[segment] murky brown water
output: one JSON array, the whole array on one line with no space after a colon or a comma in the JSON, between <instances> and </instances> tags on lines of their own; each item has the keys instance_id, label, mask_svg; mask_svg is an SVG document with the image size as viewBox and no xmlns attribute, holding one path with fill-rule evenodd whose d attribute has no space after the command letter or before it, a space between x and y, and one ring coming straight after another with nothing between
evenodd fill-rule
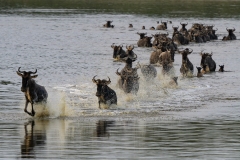
<instances>
[{"instance_id":1,"label":"murky brown water","mask_svg":"<svg viewBox=\"0 0 240 160\"><path fill-rule=\"evenodd\" d=\"M69 9L68 14L61 15L49 14L0 14L0 33L1 37L0 42L1 65L0 86L0 104L1 108L0 115L0 159L17 159L26 158L49 159L161 159L239 159L239 120L240 102L239 77L239 57L240 41L222 42L220 39L227 34L226 27L236 27L235 34L239 40L239 19L229 18L161 18L154 16L123 14L90 14L86 13L72 14ZM161 68L157 67L158 75L152 84L147 84L142 77L140 81L140 89L137 96L127 95L116 87L118 76L114 73L118 68L122 68L124 64L112 61L112 51L111 44L135 45L134 51L138 56L138 61L142 64L148 64L152 48L140 48L136 46L139 36L136 32L145 32L149 35L154 34L160 31L140 30L143 25L147 27L156 26L156 20L170 20L174 23L169 25L168 34L172 34L172 26L178 26L180 22L212 24L218 29L217 33L219 40L201 44L192 43L184 47L193 48L193 53L189 57L194 66L200 66L200 51L204 49L209 52L213 51L213 58L218 65L225 64L225 70L232 72L219 73L219 72L206 75L202 78L181 79L179 71L181 63L181 56L176 54L174 65L175 73L179 78L179 85L176 89L166 87L166 81L161 75ZM21 84L21 79L16 73L18 67L26 71L38 69L38 76L36 80L39 84L44 85L49 93L48 106L36 106L36 117L32 118L24 113L24 96L20 90ZM100 78L110 77L112 82L110 87L114 89L118 96L118 105L106 110L99 110L96 95L95 97L96 87L91 80L96 74ZM108 29L102 27L106 20L112 20L116 28ZM132 29L127 28L129 23L134 24ZM37 12L47 12L38 8Z\"/></svg>"}]
</instances>

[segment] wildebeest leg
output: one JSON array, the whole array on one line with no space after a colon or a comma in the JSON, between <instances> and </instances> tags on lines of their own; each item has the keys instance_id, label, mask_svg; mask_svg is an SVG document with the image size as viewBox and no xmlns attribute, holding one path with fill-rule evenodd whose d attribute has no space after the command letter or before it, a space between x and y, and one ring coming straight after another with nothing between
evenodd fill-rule
<instances>
[{"instance_id":1,"label":"wildebeest leg","mask_svg":"<svg viewBox=\"0 0 240 160\"><path fill-rule=\"evenodd\" d=\"M30 101L26 100L25 107L24 111L30 115L32 116L32 114L31 113L27 111L27 107L29 102Z\"/></svg>"},{"instance_id":2,"label":"wildebeest leg","mask_svg":"<svg viewBox=\"0 0 240 160\"><path fill-rule=\"evenodd\" d=\"M98 101L99 107L99 109L101 109L100 104L100 100Z\"/></svg>"},{"instance_id":3,"label":"wildebeest leg","mask_svg":"<svg viewBox=\"0 0 240 160\"><path fill-rule=\"evenodd\" d=\"M33 103L31 103L32 108L32 112L31 116L34 116L35 114L35 112L33 108Z\"/></svg>"}]
</instances>

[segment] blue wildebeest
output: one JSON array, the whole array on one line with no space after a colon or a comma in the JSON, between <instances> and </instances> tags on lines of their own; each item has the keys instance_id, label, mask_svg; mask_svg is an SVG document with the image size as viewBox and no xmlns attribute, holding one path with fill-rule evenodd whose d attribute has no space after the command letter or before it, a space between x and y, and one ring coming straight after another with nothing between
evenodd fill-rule
<instances>
[{"instance_id":1,"label":"blue wildebeest","mask_svg":"<svg viewBox=\"0 0 240 160\"><path fill-rule=\"evenodd\" d=\"M120 78L118 81L118 84L119 88L123 90L126 93L137 93L139 86L139 84L138 79L139 81L138 72L137 74L138 67L132 68L132 62L135 61L136 58L127 57L123 59L125 59L125 63L126 63L124 68L123 68L119 73L117 69L116 74L121 77Z\"/></svg>"},{"instance_id":2,"label":"blue wildebeest","mask_svg":"<svg viewBox=\"0 0 240 160\"><path fill-rule=\"evenodd\" d=\"M224 41L229 40L236 40L236 37L234 33L233 32L235 31L235 27L234 29L230 29L226 28L226 29L228 32L228 36L224 36L222 40Z\"/></svg>"},{"instance_id":3,"label":"blue wildebeest","mask_svg":"<svg viewBox=\"0 0 240 160\"><path fill-rule=\"evenodd\" d=\"M110 28L114 28L114 25L110 24L114 21L107 21L106 24L103 25L103 27Z\"/></svg>"},{"instance_id":4,"label":"blue wildebeest","mask_svg":"<svg viewBox=\"0 0 240 160\"><path fill-rule=\"evenodd\" d=\"M108 107L112 104L117 104L117 96L115 91L109 87L108 86L111 82L109 77L108 76L108 80L102 79L104 80L97 79L96 81L95 77L97 76L94 76L92 80L97 86L97 90L96 95L98 98L99 109L101 109L101 104L104 104L108 106Z\"/></svg>"},{"instance_id":5,"label":"blue wildebeest","mask_svg":"<svg viewBox=\"0 0 240 160\"><path fill-rule=\"evenodd\" d=\"M22 84L21 91L24 92L26 101L25 106L25 107L24 111L30 115L33 116L35 115L35 112L33 106L34 103L44 102L46 103L48 95L47 91L46 91L45 87L38 84L32 79L35 78L39 75L31 75L37 73L37 68L35 72L30 71L28 72L24 71L20 71L21 66L20 68L19 66L17 73L18 75L22 77ZM28 103L31 103L32 109L31 114L27 109Z\"/></svg>"},{"instance_id":6,"label":"blue wildebeest","mask_svg":"<svg viewBox=\"0 0 240 160\"><path fill-rule=\"evenodd\" d=\"M167 25L168 21L166 22L162 22L162 20L160 25L158 20L157 23L159 24L156 28L156 30L166 30L167 29Z\"/></svg>"},{"instance_id":7,"label":"blue wildebeest","mask_svg":"<svg viewBox=\"0 0 240 160\"><path fill-rule=\"evenodd\" d=\"M197 71L198 69L197 76L198 77L203 77L203 73L202 72L201 73L202 67L197 67L196 65Z\"/></svg>"},{"instance_id":8,"label":"blue wildebeest","mask_svg":"<svg viewBox=\"0 0 240 160\"><path fill-rule=\"evenodd\" d=\"M137 74L137 69L139 68L134 68L130 70L126 70L123 72L122 73L118 72L118 69L116 72L117 75L120 76L119 83L118 81L119 85L120 89L121 89L126 93L130 93L137 94L137 93L139 89L139 78Z\"/></svg>"},{"instance_id":9,"label":"blue wildebeest","mask_svg":"<svg viewBox=\"0 0 240 160\"><path fill-rule=\"evenodd\" d=\"M118 46L113 43L111 46L113 49L113 58L116 60L120 60L122 58L126 57L127 55L125 51L123 49L123 45L120 45Z\"/></svg>"},{"instance_id":10,"label":"blue wildebeest","mask_svg":"<svg viewBox=\"0 0 240 160\"><path fill-rule=\"evenodd\" d=\"M201 52L200 54L202 58L201 59L200 65L202 66L205 73L210 72L215 72L216 67L216 63L215 62L212 58L212 52L211 54L207 53L203 53Z\"/></svg>"},{"instance_id":11,"label":"blue wildebeest","mask_svg":"<svg viewBox=\"0 0 240 160\"><path fill-rule=\"evenodd\" d=\"M150 64L146 65L140 65L140 63L138 63L138 65L140 68L143 76L147 81L150 80L154 79L157 75L157 71L155 67L154 66Z\"/></svg>"},{"instance_id":12,"label":"blue wildebeest","mask_svg":"<svg viewBox=\"0 0 240 160\"><path fill-rule=\"evenodd\" d=\"M181 27L180 32L182 32L187 31L186 26L189 24L187 23L181 23L180 21L181 26L182 24L182 29Z\"/></svg>"},{"instance_id":13,"label":"blue wildebeest","mask_svg":"<svg viewBox=\"0 0 240 160\"><path fill-rule=\"evenodd\" d=\"M193 75L193 71L194 71L193 65L189 59L188 56L190 54L194 51L191 49L185 48L187 49L181 50L183 51L178 51L181 55L182 53L182 64L180 70L180 71L184 77L187 76L191 76Z\"/></svg>"},{"instance_id":14,"label":"blue wildebeest","mask_svg":"<svg viewBox=\"0 0 240 160\"><path fill-rule=\"evenodd\" d=\"M139 33L137 32L138 35L140 35L140 38L137 43L138 47L152 47L152 45L151 41L152 37L144 36L148 33Z\"/></svg>"},{"instance_id":15,"label":"blue wildebeest","mask_svg":"<svg viewBox=\"0 0 240 160\"><path fill-rule=\"evenodd\" d=\"M133 28L133 25L131 24L129 24L129 28Z\"/></svg>"}]
</instances>

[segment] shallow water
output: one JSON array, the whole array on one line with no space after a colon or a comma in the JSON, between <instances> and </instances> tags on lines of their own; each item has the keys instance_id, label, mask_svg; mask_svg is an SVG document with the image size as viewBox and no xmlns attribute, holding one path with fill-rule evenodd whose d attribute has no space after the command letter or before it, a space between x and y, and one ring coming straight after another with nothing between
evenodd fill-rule
<instances>
[{"instance_id":1,"label":"shallow water","mask_svg":"<svg viewBox=\"0 0 240 160\"><path fill-rule=\"evenodd\" d=\"M118 68L123 68L124 64L120 62L113 62L111 43L126 45L135 45L134 51L138 56L139 63L148 64L152 48L141 48L136 45L139 38L138 32L145 32L149 35L157 33L160 31L140 30L144 24L147 28L157 25L156 21L162 19L157 16L152 16L129 14L107 14L71 13L71 10L62 10L65 14L33 14L24 9L24 14L1 13L0 50L2 60L0 68L1 72L0 79L0 126L1 130L0 141L0 159L18 159L27 157L41 159L91 159L157 159L161 158L172 159L239 159L239 115L240 93L238 80L240 76L238 69L240 40L225 42L220 39L227 34L226 27L236 27L236 35L239 40L240 36L239 28L240 24L238 18L180 18L166 17L161 20L170 20L174 23L168 25L168 30L163 32L167 32L172 35L172 26L178 26L180 22L214 24L218 31L219 40L209 42L201 44L192 43L186 46L180 46L180 48L193 48L193 53L188 56L194 67L200 65L200 57L199 53L203 50L207 52L213 52L213 58L219 66L225 64L225 70L232 72L206 74L201 78L182 78L179 71L181 64L181 56L176 54L174 63L175 75L179 77L178 81L179 85L175 88L167 87L168 79L161 76L161 67L157 67L158 77L149 84L142 78L140 70L138 71L140 78L140 89L137 95L126 95L116 87L118 77L115 73ZM33 119L24 113L24 94L20 91L21 79L16 73L17 68L28 71L38 69L37 83L45 86L49 94L47 105L36 105L36 115ZM99 110L96 95L96 86L92 83L92 79L96 74L98 78L105 79L110 76L111 82L110 87L116 91L118 98L118 105L105 110ZM108 29L102 27L106 20L113 20L114 28ZM49 12L43 9L32 9L38 12ZM128 29L129 22L133 24L134 28ZM193 72L196 76L196 67ZM137 62L133 62L135 67Z\"/></svg>"}]
</instances>

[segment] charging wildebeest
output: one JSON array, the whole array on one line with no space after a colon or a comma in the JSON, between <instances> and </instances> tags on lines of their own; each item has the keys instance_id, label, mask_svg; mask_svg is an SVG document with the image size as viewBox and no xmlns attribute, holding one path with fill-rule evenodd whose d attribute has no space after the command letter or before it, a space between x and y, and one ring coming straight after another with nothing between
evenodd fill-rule
<instances>
[{"instance_id":1,"label":"charging wildebeest","mask_svg":"<svg viewBox=\"0 0 240 160\"><path fill-rule=\"evenodd\" d=\"M180 69L180 73L181 72L183 76L190 76L190 78L193 74L193 70L194 71L193 65L189 59L188 56L190 54L194 51L191 49L185 48L187 49L185 49L181 51L178 52L181 54L182 54L182 64Z\"/></svg>"},{"instance_id":2,"label":"charging wildebeest","mask_svg":"<svg viewBox=\"0 0 240 160\"><path fill-rule=\"evenodd\" d=\"M215 72L216 67L216 63L215 62L212 58L212 54L213 56L212 52L211 54L207 53L203 53L201 52L200 54L202 58L201 59L200 65L202 66L204 71L206 72L204 73L211 72Z\"/></svg>"},{"instance_id":3,"label":"charging wildebeest","mask_svg":"<svg viewBox=\"0 0 240 160\"><path fill-rule=\"evenodd\" d=\"M118 81L118 85L120 89L121 89L126 93L130 93L130 92L135 94L137 93L139 88L139 84L138 79L139 81L138 72L137 74L138 67L132 68L132 62L135 61L136 58L126 57L124 59L126 64L125 65L125 66L119 73L117 68L116 74L121 77L120 78Z\"/></svg>"},{"instance_id":4,"label":"charging wildebeest","mask_svg":"<svg viewBox=\"0 0 240 160\"><path fill-rule=\"evenodd\" d=\"M102 79L104 80L97 79L96 81L95 77L97 76L94 76L92 80L97 86L97 90L96 95L98 98L99 109L101 109L101 104L104 104L108 106L108 107L112 104L117 104L117 96L115 91L109 87L108 86L111 82L109 77L108 76L108 80Z\"/></svg>"},{"instance_id":5,"label":"charging wildebeest","mask_svg":"<svg viewBox=\"0 0 240 160\"><path fill-rule=\"evenodd\" d=\"M35 72L30 71L28 72L24 71L20 71L21 66L20 68L19 66L17 73L18 75L22 77L22 84L21 91L24 92L26 101L25 106L25 107L24 111L30 115L33 116L35 115L35 112L33 106L34 103L44 102L46 103L48 95L47 91L46 91L45 87L38 84L32 79L35 78L39 75L31 75L37 73L37 68ZM29 102L31 103L32 109L31 114L29 111L28 113L27 107Z\"/></svg>"},{"instance_id":6,"label":"charging wildebeest","mask_svg":"<svg viewBox=\"0 0 240 160\"><path fill-rule=\"evenodd\" d=\"M234 33L233 32L235 31L235 27L234 29L230 29L226 28L226 29L228 32L228 36L224 36L222 40L224 41L229 40L236 40L236 37Z\"/></svg>"}]
</instances>

